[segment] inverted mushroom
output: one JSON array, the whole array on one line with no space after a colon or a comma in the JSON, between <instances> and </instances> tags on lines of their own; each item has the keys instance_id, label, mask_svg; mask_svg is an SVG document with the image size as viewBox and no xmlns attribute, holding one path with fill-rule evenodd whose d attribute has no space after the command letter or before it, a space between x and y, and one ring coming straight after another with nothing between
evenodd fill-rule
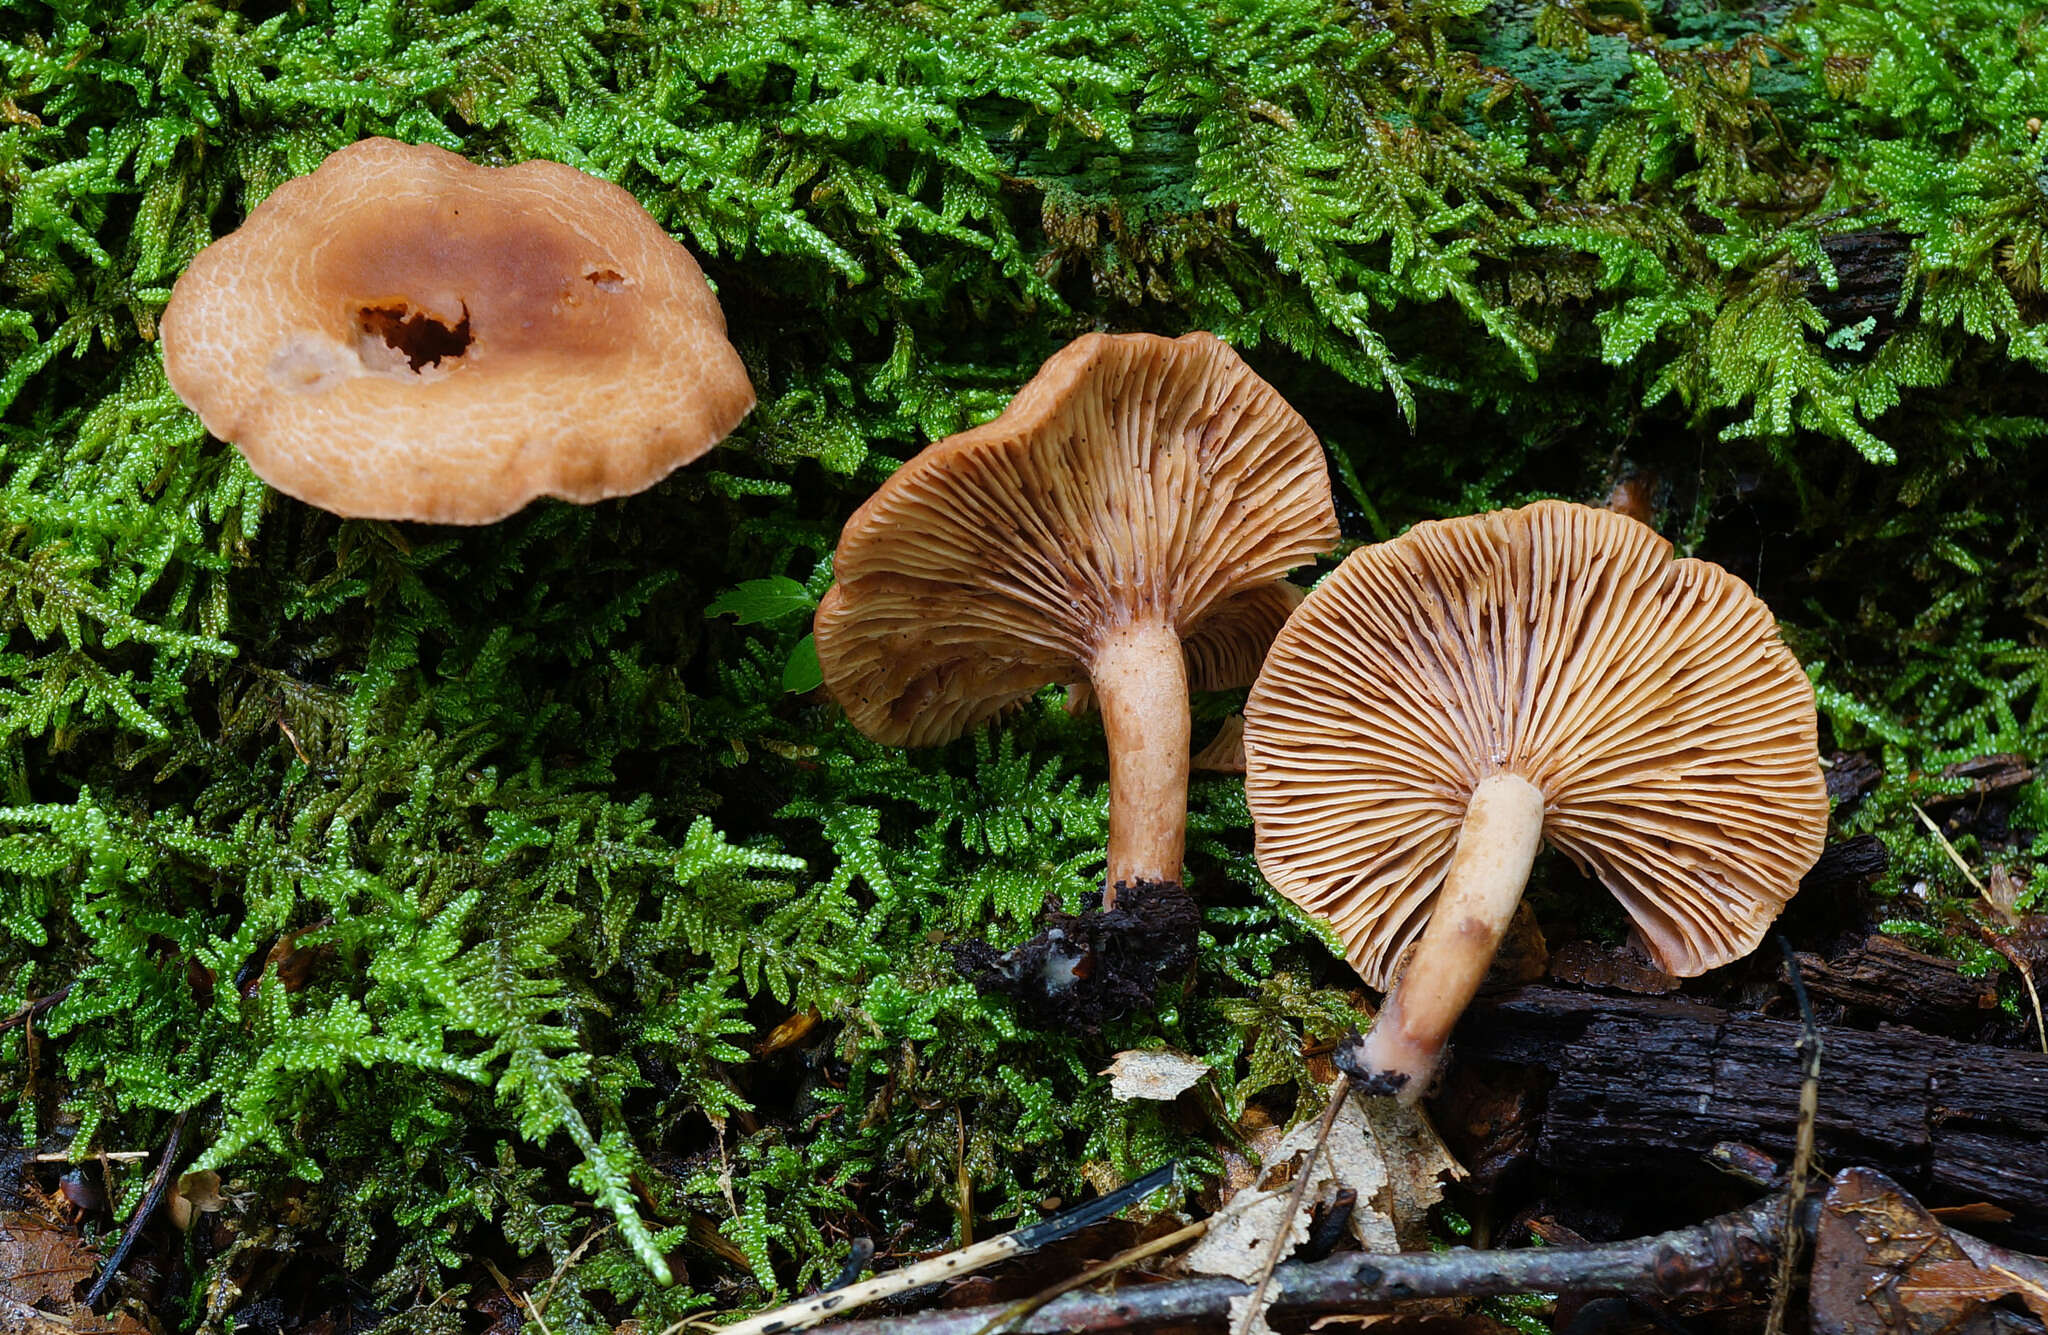
<instances>
[{"instance_id":1,"label":"inverted mushroom","mask_svg":"<svg viewBox=\"0 0 2048 1335\"><path fill-rule=\"evenodd\" d=\"M1117 887L1180 881L1188 777L1190 680L1243 679L1296 597L1279 586L1282 574L1335 543L1337 525L1321 448L1304 420L1214 336L1090 335L1056 353L996 420L931 445L901 469L847 522L836 553L836 580L816 616L816 643L826 684L859 729L898 746L936 744L957 737L1051 683L1088 681L1102 711L1109 750L1111 799L1106 903L1113 906Z\"/></svg>"},{"instance_id":2,"label":"inverted mushroom","mask_svg":"<svg viewBox=\"0 0 2048 1335\"><path fill-rule=\"evenodd\" d=\"M1766 607L1738 578L1705 561L1671 558L1670 544L1645 525L1614 512L1544 501L1526 508L1421 524L1396 540L1356 551L1311 595L1278 636L1246 707L1247 788L1262 871L1280 892L1333 925L1353 966L1374 987L1394 987L1354 1063L1370 1089L1420 1098L1454 1024L1486 971L1545 838L1616 894L1663 969L1691 977L1751 952L1821 850L1828 819L1811 688Z\"/></svg>"},{"instance_id":3,"label":"inverted mushroom","mask_svg":"<svg viewBox=\"0 0 2048 1335\"><path fill-rule=\"evenodd\" d=\"M214 435L236 444L262 479L292 496L345 516L469 524L494 522L543 494L585 503L642 490L722 440L754 405L753 391L698 264L624 189L557 162L533 161L502 168L481 167L441 148L370 138L335 152L309 175L282 184L253 210L240 229L202 250L178 281L159 325L170 383Z\"/></svg>"}]
</instances>

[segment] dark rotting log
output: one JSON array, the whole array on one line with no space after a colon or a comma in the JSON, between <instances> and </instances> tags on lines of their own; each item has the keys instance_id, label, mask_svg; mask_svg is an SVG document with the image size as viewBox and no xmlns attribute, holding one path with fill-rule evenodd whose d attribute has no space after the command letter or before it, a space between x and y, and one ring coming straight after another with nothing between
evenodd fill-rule
<instances>
[{"instance_id":1,"label":"dark rotting log","mask_svg":"<svg viewBox=\"0 0 2048 1335\"><path fill-rule=\"evenodd\" d=\"M1708 1175L1703 1156L1715 1143L1735 1138L1785 1156L1795 1141L1800 1081L1797 1022L1729 1012L1683 998L1606 996L1531 986L1474 1006L1453 1039L1456 1058L1540 1068L1552 1076L1533 1150L1537 1161L1554 1172L1601 1174L1624 1164L1635 1177ZM1826 1025L1817 1132L1819 1153L1829 1162L1872 1164L1932 1203L1987 1201L2016 1212L2016 1237L2048 1235L2048 1055L1976 1045L1898 1027L1869 1032Z\"/></svg>"},{"instance_id":2,"label":"dark rotting log","mask_svg":"<svg viewBox=\"0 0 2048 1335\"><path fill-rule=\"evenodd\" d=\"M1819 858L1801 881L1801 894L1847 888L1859 890L1889 869L1889 850L1877 836L1865 834L1827 845Z\"/></svg>"},{"instance_id":3,"label":"dark rotting log","mask_svg":"<svg viewBox=\"0 0 2048 1335\"><path fill-rule=\"evenodd\" d=\"M1918 1028L1945 1033L1975 1029L1998 1004L1998 988L1994 977L1965 977L1955 962L1924 954L1882 935L1874 935L1831 960L1806 952L1797 956L1808 990L1819 1001Z\"/></svg>"},{"instance_id":4,"label":"dark rotting log","mask_svg":"<svg viewBox=\"0 0 2048 1335\"><path fill-rule=\"evenodd\" d=\"M1837 344L1838 350L1850 355L1870 356L1892 334L1907 272L1912 238L1898 231L1876 228L1839 233L1821 238L1821 246L1836 274L1833 288L1825 287L1816 271L1807 271L1808 298L1832 330L1850 330L1868 321L1868 327L1850 344Z\"/></svg>"}]
</instances>

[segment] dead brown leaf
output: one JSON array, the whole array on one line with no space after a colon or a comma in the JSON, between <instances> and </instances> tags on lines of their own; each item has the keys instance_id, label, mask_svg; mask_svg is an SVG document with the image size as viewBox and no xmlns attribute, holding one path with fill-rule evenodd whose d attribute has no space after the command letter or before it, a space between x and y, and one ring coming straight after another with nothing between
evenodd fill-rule
<instances>
[{"instance_id":1,"label":"dead brown leaf","mask_svg":"<svg viewBox=\"0 0 2048 1335\"><path fill-rule=\"evenodd\" d=\"M1118 1101L1141 1100L1172 1101L1209 1073L1208 1063L1171 1049L1124 1050L1116 1054L1111 1065L1098 1073L1111 1076L1111 1096Z\"/></svg>"},{"instance_id":2,"label":"dead brown leaf","mask_svg":"<svg viewBox=\"0 0 2048 1335\"><path fill-rule=\"evenodd\" d=\"M54 1201L30 1189L26 1210L0 1211L0 1330L64 1332L68 1335L146 1335L146 1328L132 1316L119 1312L102 1317L79 1305L75 1296L101 1266L102 1258L58 1218Z\"/></svg>"},{"instance_id":3,"label":"dead brown leaf","mask_svg":"<svg viewBox=\"0 0 2048 1335\"><path fill-rule=\"evenodd\" d=\"M65 1225L26 1211L0 1212L0 1295L28 1305L50 1302L69 1304L75 1287L93 1274L97 1259Z\"/></svg>"},{"instance_id":4,"label":"dead brown leaf","mask_svg":"<svg viewBox=\"0 0 2048 1335\"><path fill-rule=\"evenodd\" d=\"M1465 1175L1421 1113L1390 1100L1351 1097L1339 1109L1322 1152L1307 1160L1316 1143L1317 1120L1304 1121L1268 1148L1260 1144L1264 1166L1258 1183L1233 1192L1212 1218L1209 1233L1187 1254L1187 1269L1254 1281L1276 1235L1285 1227L1288 1238L1282 1259L1307 1239L1309 1210L1287 1219L1286 1206L1296 1174L1313 1174L1305 1200L1312 1206L1327 1206L1341 1189L1357 1192L1348 1227L1366 1250L1386 1253L1427 1245L1426 1215L1441 1197L1445 1182Z\"/></svg>"},{"instance_id":5,"label":"dead brown leaf","mask_svg":"<svg viewBox=\"0 0 2048 1335\"><path fill-rule=\"evenodd\" d=\"M2003 1263L1988 1251L1982 1264L1928 1211L1884 1175L1868 1168L1849 1168L1835 1175L1818 1225L1810 1294L1814 1335L1936 1335L1957 1329L1988 1305L2014 1295L2044 1319L2048 1319L2048 1286L2015 1258Z\"/></svg>"},{"instance_id":6,"label":"dead brown leaf","mask_svg":"<svg viewBox=\"0 0 2048 1335\"><path fill-rule=\"evenodd\" d=\"M2014 1215L2012 1211L1988 1202L1976 1202L1964 1205L1931 1207L1930 1213L1947 1225L2001 1225L2012 1222Z\"/></svg>"},{"instance_id":7,"label":"dead brown leaf","mask_svg":"<svg viewBox=\"0 0 2048 1335\"><path fill-rule=\"evenodd\" d=\"M756 1055L768 1055L787 1048L800 1041L809 1034L821 1018L816 1008L808 1008L792 1015L778 1024L756 1048Z\"/></svg>"},{"instance_id":8,"label":"dead brown leaf","mask_svg":"<svg viewBox=\"0 0 2048 1335\"><path fill-rule=\"evenodd\" d=\"M2020 919L2017 907L2019 898L2027 890L2027 883L2014 877L2004 863L1991 866L1986 879L1984 896L2001 922L2008 927L2017 925Z\"/></svg>"}]
</instances>

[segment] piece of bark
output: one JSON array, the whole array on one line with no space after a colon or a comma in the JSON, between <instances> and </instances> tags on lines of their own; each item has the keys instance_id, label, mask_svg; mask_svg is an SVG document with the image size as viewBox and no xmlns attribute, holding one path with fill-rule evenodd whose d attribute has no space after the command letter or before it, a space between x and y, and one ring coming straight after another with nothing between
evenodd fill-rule
<instances>
[{"instance_id":1,"label":"piece of bark","mask_svg":"<svg viewBox=\"0 0 2048 1335\"><path fill-rule=\"evenodd\" d=\"M1922 804L1930 810L1977 801L1990 796L2009 792L2032 780L2036 771L2025 756L2009 753L1999 753L1975 758L1943 767L1940 777L1968 779L1969 787L1962 792L1931 795Z\"/></svg>"},{"instance_id":2,"label":"piece of bark","mask_svg":"<svg viewBox=\"0 0 2048 1335\"><path fill-rule=\"evenodd\" d=\"M1662 970L1633 939L1617 949L1608 949L1580 938L1558 949L1551 962L1551 976L1558 981L1574 985L1648 995L1670 994L1678 989L1680 980Z\"/></svg>"},{"instance_id":3,"label":"piece of bark","mask_svg":"<svg viewBox=\"0 0 2048 1335\"><path fill-rule=\"evenodd\" d=\"M1781 1193L1689 1228L1612 1243L1558 1245L1502 1250L1343 1254L1315 1263L1285 1265L1274 1271L1272 1316L1298 1318L1404 1310L1413 1312L1419 1302L1539 1292L1561 1297L1620 1294L1697 1311L1756 1309L1765 1302L1785 1228L1786 1199ZM1218 1330L1233 1300L1246 1296L1249 1286L1225 1277L1130 1284L1110 1292L1069 1292L1003 1328L1011 1332L1034 1333L1141 1330L1165 1325ZM974 1335L1008 1312L998 1305L881 1318L825 1327L833 1335ZM1964 1234L1947 1233L1977 1265L2013 1266L2031 1283L2035 1259L2019 1257ZM2048 1328L2025 1313L2013 1313L2012 1320L1983 1335L2048 1335ZM1811 1240L1821 1202L1814 1198L1799 1213L1799 1235Z\"/></svg>"},{"instance_id":4,"label":"piece of bark","mask_svg":"<svg viewBox=\"0 0 2048 1335\"><path fill-rule=\"evenodd\" d=\"M1848 329L1868 320L1872 325L1857 338L1862 347L1844 346L1837 349L1845 355L1868 359L1894 330L1912 239L1900 231L1873 228L1824 236L1820 243L1835 272L1836 283L1831 289L1822 284L1815 270L1802 271L1809 283L1807 297L1832 330Z\"/></svg>"},{"instance_id":5,"label":"piece of bark","mask_svg":"<svg viewBox=\"0 0 2048 1335\"><path fill-rule=\"evenodd\" d=\"M1916 1028L1948 1033L1975 1029L1999 1003L1996 979L1964 977L1955 962L1917 952L1890 938L1874 934L1830 961L1808 952L1797 955L1808 991L1817 999Z\"/></svg>"},{"instance_id":6,"label":"piece of bark","mask_svg":"<svg viewBox=\"0 0 2048 1335\"><path fill-rule=\"evenodd\" d=\"M1806 894L1844 889L1861 890L1867 883L1888 870L1890 861L1889 850L1877 836L1865 834L1827 845L1814 865L1801 880L1800 893Z\"/></svg>"},{"instance_id":7,"label":"piece of bark","mask_svg":"<svg viewBox=\"0 0 2048 1335\"><path fill-rule=\"evenodd\" d=\"M1482 1059L1543 1068L1554 1076L1537 1142L1537 1160L1553 1172L1600 1174L1624 1166L1632 1176L1704 1177L1703 1155L1718 1141L1742 1140L1781 1156L1789 1154L1795 1138L1800 1081L1796 1022L1732 1013L1684 999L1612 997L1533 987L1474 1006L1456 1035L1454 1051L1460 1060ZM2022 1236L2048 1235L2048 1055L1964 1043L1911 1030L1861 1031L1825 1026L1817 1147L1831 1161L1878 1166L1916 1194L1942 1201L1987 1201L2016 1211Z\"/></svg>"},{"instance_id":8,"label":"piece of bark","mask_svg":"<svg viewBox=\"0 0 2048 1335\"><path fill-rule=\"evenodd\" d=\"M1883 778L1883 767L1866 752L1838 752L1831 756L1825 771L1825 780L1829 797L1836 802L1846 803L1860 798L1876 788Z\"/></svg>"}]
</instances>

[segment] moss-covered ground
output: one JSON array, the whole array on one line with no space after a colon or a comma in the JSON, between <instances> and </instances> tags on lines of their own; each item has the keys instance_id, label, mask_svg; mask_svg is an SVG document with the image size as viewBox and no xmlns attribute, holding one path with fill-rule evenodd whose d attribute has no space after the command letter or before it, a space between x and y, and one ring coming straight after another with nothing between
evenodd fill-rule
<instances>
[{"instance_id":1,"label":"moss-covered ground","mask_svg":"<svg viewBox=\"0 0 2048 1335\"><path fill-rule=\"evenodd\" d=\"M220 1173L227 1208L153 1250L127 1293L173 1330L250 1318L287 1326L323 1313L392 1330L481 1329L499 1286L543 1286L556 1335L760 1304L830 1278L860 1235L899 1255L998 1229L1178 1155L1199 1191L1252 1102L1286 1117L1310 1040L1356 1022L1354 980L1256 874L1240 787L1197 782L1190 873L1207 915L1199 971L1159 1009L1089 1041L1032 1031L952 971L950 942L1019 940L1048 895L1073 908L1100 876L1104 813L1100 728L1045 699L995 732L916 755L865 742L819 692L805 634L841 520L901 458L997 410L1049 352L1085 329L1216 330L1295 401L1328 444L1350 540L1542 494L1599 501L1625 482L1684 550L1718 559L1758 585L1817 683L1825 753L1875 767L1875 789L1838 811L1838 834L1877 833L1893 854L1872 911L1914 942L2002 976L2006 1007L1983 1036L2023 1042L2022 991L1971 907L1976 894L1911 809L1969 786L1943 769L1984 755L2047 753L2048 306L2048 19L2021 0L1821 0L1794 10L1675 0L1061 0L1057 3L545 0L0 0L0 1018L5 1137L34 1152L149 1151L90 1169L113 1189L85 1226L103 1241L129 1212L178 1113L193 1168ZM272 493L168 391L152 330L181 266L279 183L370 133L438 143L489 163L547 156L620 182L704 260L762 401L729 445L644 495L583 510L551 502L474 531L337 520ZM2032 780L1983 802L1935 804L1963 861L2033 882L2048 788ZM1215 1065L1200 1111L1110 1102L1098 1071L1115 1049L1162 1042ZM1618 919L1565 892L1596 936Z\"/></svg>"}]
</instances>

